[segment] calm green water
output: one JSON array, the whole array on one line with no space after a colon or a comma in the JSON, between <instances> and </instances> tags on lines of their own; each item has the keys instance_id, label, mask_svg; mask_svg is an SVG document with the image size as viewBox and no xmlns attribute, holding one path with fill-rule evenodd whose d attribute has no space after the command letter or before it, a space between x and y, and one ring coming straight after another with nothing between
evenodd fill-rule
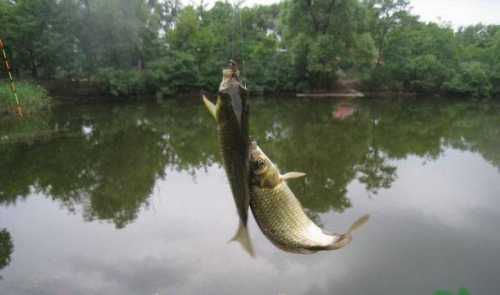
<instances>
[{"instance_id":1,"label":"calm green water","mask_svg":"<svg viewBox=\"0 0 500 295\"><path fill-rule=\"evenodd\" d=\"M404 101L398 100L307 101L303 100L256 100L252 102L252 133L267 154L285 171L294 170L308 173L308 178L290 184L310 215L327 230L341 233L359 216L370 212L371 220L355 236L352 244L342 250L305 256L282 252L265 239L252 218L249 225L257 255L256 259L249 258L235 243L226 243L237 227L236 212L218 153L213 122L198 100L174 101L163 104L116 104L57 108L52 114L16 122L2 122L0 132L0 294L353 294L407 294L432 295L438 290L449 290L456 294L460 288L468 289L471 295L499 294L500 263L500 103L433 100ZM346 117L342 120L334 118L337 110Z\"/></svg>"}]
</instances>

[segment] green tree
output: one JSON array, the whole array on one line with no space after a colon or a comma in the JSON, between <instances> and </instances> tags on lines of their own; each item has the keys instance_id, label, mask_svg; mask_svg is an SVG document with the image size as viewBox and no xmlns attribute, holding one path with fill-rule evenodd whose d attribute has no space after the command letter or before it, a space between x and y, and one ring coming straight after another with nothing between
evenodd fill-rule
<instances>
[{"instance_id":1,"label":"green tree","mask_svg":"<svg viewBox=\"0 0 500 295\"><path fill-rule=\"evenodd\" d=\"M388 35L402 25L402 19L407 17L409 6L409 2L406 0L364 0L364 4L368 11L367 15L368 21L368 25L371 35L374 40L377 51L377 65L380 65L384 60L384 56L388 40Z\"/></svg>"},{"instance_id":2,"label":"green tree","mask_svg":"<svg viewBox=\"0 0 500 295\"><path fill-rule=\"evenodd\" d=\"M351 61L351 56L354 46L354 42L359 22L357 18L362 7L357 1L320 0L316 1L306 0L291 0L286 2L283 9L284 39L293 57L297 78L301 82L306 82L313 88L329 89L336 77L337 70L348 67Z\"/></svg>"},{"instance_id":3,"label":"green tree","mask_svg":"<svg viewBox=\"0 0 500 295\"><path fill-rule=\"evenodd\" d=\"M460 28L455 32L449 25L423 22L409 11L409 0L287 0L277 4L242 7L242 2L234 4L218 1L209 10L202 0L198 6L190 5L182 7L179 0L0 0L0 20L2 24L2 34L17 77L44 79L80 80L102 88L105 93L123 97L164 96L201 89L215 91L220 81L220 71L230 57L241 63L242 78L254 92L272 92L314 90L327 90L344 83L336 83L336 79L361 80L365 88L486 96L500 94L500 26L479 24ZM475 82L459 84L473 74Z\"/></svg>"},{"instance_id":4,"label":"green tree","mask_svg":"<svg viewBox=\"0 0 500 295\"><path fill-rule=\"evenodd\" d=\"M477 98L490 97L492 88L484 65L478 62L469 62L467 63L462 63L454 74L450 81L445 84L445 86L449 91L457 93L462 93L469 94Z\"/></svg>"}]
</instances>

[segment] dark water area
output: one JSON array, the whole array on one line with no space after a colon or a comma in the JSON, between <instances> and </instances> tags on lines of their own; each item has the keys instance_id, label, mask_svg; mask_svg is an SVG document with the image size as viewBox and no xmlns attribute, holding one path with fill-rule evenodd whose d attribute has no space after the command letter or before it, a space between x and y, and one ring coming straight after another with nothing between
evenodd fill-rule
<instances>
[{"instance_id":1,"label":"dark water area","mask_svg":"<svg viewBox=\"0 0 500 295\"><path fill-rule=\"evenodd\" d=\"M257 257L251 259L236 243L227 243L236 229L238 220L217 147L214 122L198 100L172 101L162 104L119 104L62 106L45 115L0 124L0 294L353 294L408 294L431 295L442 289L456 295L462 287L472 294L498 294L500 287L500 235L497 227L500 222L500 102L489 101L365 99L347 100L252 100L251 121L252 136L283 172L294 170L306 172L307 178L289 183L310 216L327 231L344 232L355 219L366 213L372 214L370 221L355 234L352 244L340 250L309 255L290 254L277 249L262 234L251 217L249 226Z\"/></svg>"}]
</instances>

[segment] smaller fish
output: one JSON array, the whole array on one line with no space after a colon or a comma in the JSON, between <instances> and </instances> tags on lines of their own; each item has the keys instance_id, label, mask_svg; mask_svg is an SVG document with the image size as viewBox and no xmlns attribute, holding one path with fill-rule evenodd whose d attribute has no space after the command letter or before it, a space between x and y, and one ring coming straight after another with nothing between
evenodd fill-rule
<instances>
[{"instance_id":1,"label":"smaller fish","mask_svg":"<svg viewBox=\"0 0 500 295\"><path fill-rule=\"evenodd\" d=\"M366 223L370 215L361 216L344 234L331 234L324 231L313 222L305 213L302 206L286 183L288 179L300 178L306 175L300 172L291 172L281 175L278 169L256 144L252 141L250 153L251 185L251 191L250 206L258 225L269 240L279 248L289 252L306 254L324 250L334 250L347 246L352 240L352 232Z\"/></svg>"}]
</instances>

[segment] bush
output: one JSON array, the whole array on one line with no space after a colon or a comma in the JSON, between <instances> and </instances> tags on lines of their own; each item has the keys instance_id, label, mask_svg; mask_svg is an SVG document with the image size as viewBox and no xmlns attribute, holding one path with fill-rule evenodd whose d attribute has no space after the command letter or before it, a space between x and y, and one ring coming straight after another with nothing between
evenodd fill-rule
<instances>
[{"instance_id":1,"label":"bush","mask_svg":"<svg viewBox=\"0 0 500 295\"><path fill-rule=\"evenodd\" d=\"M500 63L495 65L494 65L492 70L490 74L490 81L492 85L492 94L497 96L500 95Z\"/></svg>"},{"instance_id":2,"label":"bush","mask_svg":"<svg viewBox=\"0 0 500 295\"><path fill-rule=\"evenodd\" d=\"M187 91L200 88L201 84L199 78L198 68L196 65L194 57L190 53L177 52L173 52L164 57L149 64L146 73L146 82L147 88L152 90L159 99L168 96Z\"/></svg>"},{"instance_id":3,"label":"bush","mask_svg":"<svg viewBox=\"0 0 500 295\"><path fill-rule=\"evenodd\" d=\"M138 70L118 70L109 68L105 68L98 71L96 78L98 82L102 84L105 92L114 96L137 96L146 93L145 80L143 72Z\"/></svg>"},{"instance_id":4,"label":"bush","mask_svg":"<svg viewBox=\"0 0 500 295\"><path fill-rule=\"evenodd\" d=\"M126 97L144 95L154 95L158 98L169 96L202 87L199 77L200 76L194 58L191 54L182 52L172 52L167 55L152 62L148 63L144 71L134 70L117 70L110 68L101 69L96 76L97 81L102 84L105 92L114 96L122 96Z\"/></svg>"},{"instance_id":5,"label":"bush","mask_svg":"<svg viewBox=\"0 0 500 295\"><path fill-rule=\"evenodd\" d=\"M476 98L486 98L491 97L492 87L487 74L486 68L482 63L476 62L470 62L466 63L462 63L456 72L454 72L450 81L444 84L444 88L452 93L467 94L471 95Z\"/></svg>"},{"instance_id":6,"label":"bush","mask_svg":"<svg viewBox=\"0 0 500 295\"><path fill-rule=\"evenodd\" d=\"M411 83L414 90L422 92L439 91L443 83L448 79L449 75L449 71L446 66L444 66L436 56L431 54L419 56L411 60L411 64L413 68L415 77Z\"/></svg>"},{"instance_id":7,"label":"bush","mask_svg":"<svg viewBox=\"0 0 500 295\"><path fill-rule=\"evenodd\" d=\"M407 75L402 74L403 70L402 67L396 67L392 64L382 64L374 67L362 75L361 78L363 89L368 90L404 90L405 81L407 81Z\"/></svg>"},{"instance_id":8,"label":"bush","mask_svg":"<svg viewBox=\"0 0 500 295\"><path fill-rule=\"evenodd\" d=\"M51 97L48 94L47 90L41 86L27 81L22 81L16 84L16 88L19 100L24 113L32 113L49 107L52 101ZM12 92L10 87L10 83L0 83L0 112L4 112L15 107L16 103Z\"/></svg>"}]
</instances>

